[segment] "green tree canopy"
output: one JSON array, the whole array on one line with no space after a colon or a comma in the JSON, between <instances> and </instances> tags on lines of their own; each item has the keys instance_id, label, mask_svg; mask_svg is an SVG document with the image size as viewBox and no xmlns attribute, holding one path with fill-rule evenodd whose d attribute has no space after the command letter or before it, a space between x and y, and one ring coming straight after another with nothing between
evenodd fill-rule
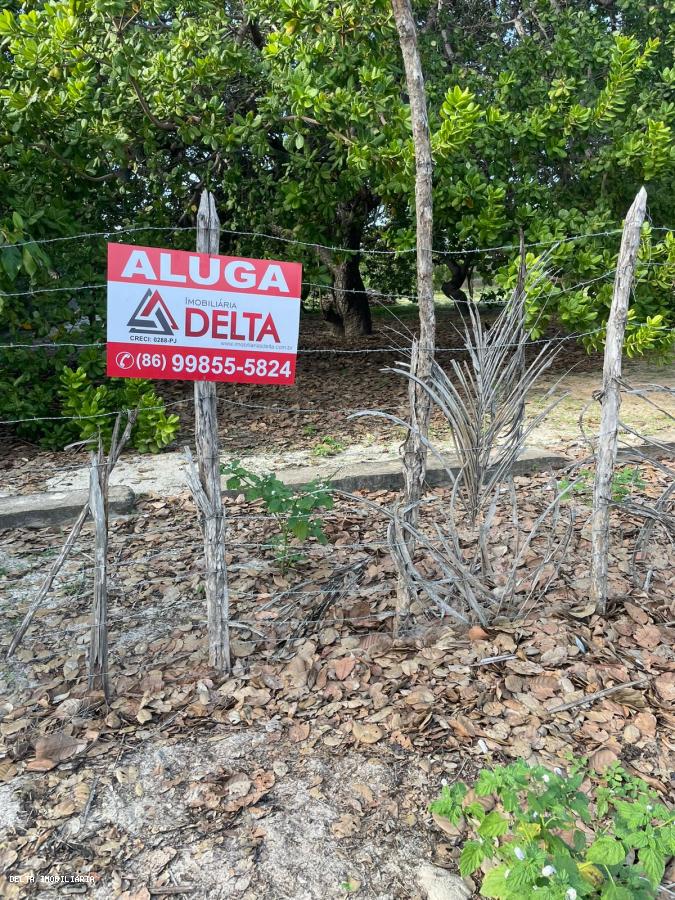
<instances>
[{"instance_id":1,"label":"green tree canopy","mask_svg":"<svg viewBox=\"0 0 675 900\"><path fill-rule=\"evenodd\" d=\"M191 247L196 199L204 185L216 192L224 228L222 251L302 259L307 283L319 285L325 319L341 333L371 330L366 288L414 293L414 256L369 257L365 250L403 250L414 246L414 167L407 98L399 48L388 0L280 0L233 2L147 0L4 0L0 16L0 259L0 333L8 339L78 335L95 341L102 333L103 293L97 289L10 298L30 288L81 286L103 280L104 238L41 244L37 240L135 225L134 241ZM524 230L532 281L530 320L535 334L552 320L601 344L623 215L641 182L648 187L651 221L643 242L628 343L632 350L669 347L674 307L675 243L667 227L673 225L674 22L674 0L645 5L636 0L501 2L423 0L415 5L427 84L435 163L435 247L439 267L449 267L456 282L473 272L505 292L516 279L518 232ZM36 411L50 404L46 380L33 400L16 381L31 362L45 375L64 361L64 354L13 353L3 356L7 394ZM100 352L92 348L88 365L100 371Z\"/></svg>"}]
</instances>

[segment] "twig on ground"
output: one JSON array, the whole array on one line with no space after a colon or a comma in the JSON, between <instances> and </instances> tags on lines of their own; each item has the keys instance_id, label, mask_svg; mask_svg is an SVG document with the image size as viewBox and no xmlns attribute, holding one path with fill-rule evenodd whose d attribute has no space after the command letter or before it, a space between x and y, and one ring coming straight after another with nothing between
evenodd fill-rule
<instances>
[{"instance_id":1,"label":"twig on ground","mask_svg":"<svg viewBox=\"0 0 675 900\"><path fill-rule=\"evenodd\" d=\"M590 703L610 695L622 689L631 688L644 683L650 680L648 676L626 683L621 683L605 689L585 696L577 700L555 707L548 711L551 714L566 711L570 709Z\"/></svg>"}]
</instances>

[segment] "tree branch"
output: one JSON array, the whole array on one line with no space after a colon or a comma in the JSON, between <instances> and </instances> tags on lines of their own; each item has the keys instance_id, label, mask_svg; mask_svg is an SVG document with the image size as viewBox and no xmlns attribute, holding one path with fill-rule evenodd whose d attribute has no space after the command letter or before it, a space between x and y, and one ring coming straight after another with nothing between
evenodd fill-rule
<instances>
[{"instance_id":1,"label":"tree branch","mask_svg":"<svg viewBox=\"0 0 675 900\"><path fill-rule=\"evenodd\" d=\"M162 120L156 117L151 110L147 101L141 91L137 81L134 77L130 75L129 82L134 90L141 106L144 112L152 124L157 128L167 131L178 131L178 125L167 120Z\"/></svg>"},{"instance_id":2,"label":"tree branch","mask_svg":"<svg viewBox=\"0 0 675 900\"><path fill-rule=\"evenodd\" d=\"M121 168L99 176L92 176L85 172L78 169L73 162L60 154L50 145L43 142L31 145L33 149L43 152L48 152L58 161L69 168L77 176L91 183L100 183L116 179L124 180L128 177L126 170Z\"/></svg>"},{"instance_id":3,"label":"tree branch","mask_svg":"<svg viewBox=\"0 0 675 900\"><path fill-rule=\"evenodd\" d=\"M316 119L302 115L290 115L279 118L279 121L283 122L288 121L301 121L309 125L322 128L326 127ZM328 128L328 133L345 143L351 145L356 145L355 141L338 131Z\"/></svg>"}]
</instances>

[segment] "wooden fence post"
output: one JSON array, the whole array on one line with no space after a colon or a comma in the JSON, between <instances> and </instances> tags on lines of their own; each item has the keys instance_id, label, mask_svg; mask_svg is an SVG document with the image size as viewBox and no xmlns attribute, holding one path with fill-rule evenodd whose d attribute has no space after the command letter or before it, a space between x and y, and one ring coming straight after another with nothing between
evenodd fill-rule
<instances>
[{"instance_id":1,"label":"wooden fence post","mask_svg":"<svg viewBox=\"0 0 675 900\"><path fill-rule=\"evenodd\" d=\"M197 481L188 471L188 478L195 501L201 514L204 537L207 613L210 664L221 671L230 672L229 613L229 599L224 545L225 525L221 487L216 388L215 383L196 381L194 389L195 411L195 437L199 477ZM202 193L197 218L196 250L201 253L218 254L220 239L220 224L213 195L206 190Z\"/></svg>"},{"instance_id":2,"label":"wooden fence post","mask_svg":"<svg viewBox=\"0 0 675 900\"><path fill-rule=\"evenodd\" d=\"M89 507L95 527L94 586L90 640L88 684L90 690L101 687L107 702L110 698L108 661L107 597L108 504L108 492L110 475L129 438L138 414L137 410L128 413L128 419L123 435L119 434L121 414L117 415L111 439L110 450L106 461L100 436L97 451L91 453Z\"/></svg>"},{"instance_id":3,"label":"wooden fence post","mask_svg":"<svg viewBox=\"0 0 675 900\"><path fill-rule=\"evenodd\" d=\"M40 607L51 588L55 578L76 542L89 514L89 500L84 505L65 542L60 553L53 563L41 586L40 590L30 605L19 628L18 628L6 653L7 658L11 657L23 639L37 611Z\"/></svg>"},{"instance_id":4,"label":"wooden fence post","mask_svg":"<svg viewBox=\"0 0 675 900\"><path fill-rule=\"evenodd\" d=\"M56 577L75 544L88 517L90 511L89 500L86 501L58 556L55 560L43 582L39 591L29 608L14 636L6 655L9 659L23 639L30 625L35 614L49 592ZM128 412L128 421L123 435L111 448L107 464L107 473L108 479L120 455L130 436L138 414L138 409ZM119 429L119 417L117 418L114 432L117 436Z\"/></svg>"},{"instance_id":5,"label":"wooden fence post","mask_svg":"<svg viewBox=\"0 0 675 900\"><path fill-rule=\"evenodd\" d=\"M108 536L107 505L105 493L104 454L100 437L98 449L90 454L90 482L89 505L95 528L94 583L89 658L89 690L101 686L107 701L109 698L108 650L107 631L107 552Z\"/></svg>"},{"instance_id":6,"label":"wooden fence post","mask_svg":"<svg viewBox=\"0 0 675 900\"><path fill-rule=\"evenodd\" d=\"M404 65L409 98L416 168L415 193L416 216L417 282L418 307L420 326L419 341L413 341L410 366L411 374L424 381L430 377L434 359L435 335L435 314L433 280L433 208L432 199L433 165L424 79L418 47L416 30L410 0L392 0L392 8L397 28ZM409 382L410 428L403 449L404 484L403 519L414 527L418 520L418 506L426 473L427 451L424 440L427 436L432 404L429 396L412 378ZM394 633L398 634L409 613L411 603L415 595L405 572L398 570L396 615L394 621ZM407 552L411 555L414 550L414 540L410 531L404 530Z\"/></svg>"},{"instance_id":7,"label":"wooden fence post","mask_svg":"<svg viewBox=\"0 0 675 900\"><path fill-rule=\"evenodd\" d=\"M641 229L646 213L647 192L642 186L630 208L625 220L616 271L612 304L607 325L604 358L601 421L596 457L596 470L593 497L590 596L595 603L597 611L604 614L606 610L610 535L610 507L613 475L616 462L621 398L620 382L622 371L622 351L634 270L640 242Z\"/></svg>"}]
</instances>

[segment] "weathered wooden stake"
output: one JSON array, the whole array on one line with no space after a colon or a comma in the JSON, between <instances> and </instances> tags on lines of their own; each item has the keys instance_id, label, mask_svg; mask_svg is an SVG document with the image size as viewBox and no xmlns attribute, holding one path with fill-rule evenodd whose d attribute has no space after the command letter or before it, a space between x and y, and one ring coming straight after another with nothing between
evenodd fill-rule
<instances>
[{"instance_id":1,"label":"weathered wooden stake","mask_svg":"<svg viewBox=\"0 0 675 900\"><path fill-rule=\"evenodd\" d=\"M39 591L29 608L6 653L7 658L11 657L23 639L32 621L36 612L49 592L56 576L60 570L76 542L89 514L89 500L84 505L63 546L61 551L51 567L41 586ZM124 433L110 453L107 465L109 476L130 436L132 428L137 418L138 409L128 414L128 421ZM116 423L116 433L119 428Z\"/></svg>"},{"instance_id":2,"label":"weathered wooden stake","mask_svg":"<svg viewBox=\"0 0 675 900\"><path fill-rule=\"evenodd\" d=\"M58 556L53 563L38 593L32 602L22 622L14 636L6 654L7 658L11 657L23 639L30 625L35 614L49 592L54 580L77 540L89 513L89 501L83 507L66 540Z\"/></svg>"},{"instance_id":3,"label":"weathered wooden stake","mask_svg":"<svg viewBox=\"0 0 675 900\"><path fill-rule=\"evenodd\" d=\"M101 687L107 702L110 698L110 691L108 663L107 596L108 503L108 492L111 473L130 435L138 413L138 409L129 413L124 433L119 435L121 413L117 416L113 430L109 454L106 461L100 436L97 451L91 453L89 507L95 527L94 586L90 640L88 684L90 690Z\"/></svg>"},{"instance_id":4,"label":"weathered wooden stake","mask_svg":"<svg viewBox=\"0 0 675 900\"><path fill-rule=\"evenodd\" d=\"M433 206L432 199L433 165L424 80L410 0L392 0L392 8L397 27L404 65L410 106L416 169L415 201L416 207L417 287L420 328L419 341L413 341L411 356L411 373L421 380L427 380L431 374L434 358L435 336L435 314L433 280ZM404 487L403 515L405 520L415 526L418 518L418 506L426 473L427 451L422 439L427 436L432 404L427 394L414 380L409 380L410 428L403 449ZM399 570L397 585L397 606L393 633L398 633L409 614L411 603L415 596L410 581L403 572ZM406 529L404 533L409 556L414 552L414 539Z\"/></svg>"},{"instance_id":5,"label":"weathered wooden stake","mask_svg":"<svg viewBox=\"0 0 675 900\"><path fill-rule=\"evenodd\" d=\"M216 389L214 382L195 382L195 436L199 477L197 481L188 473L188 480L196 503L201 514L204 536L207 613L210 664L221 671L230 672L229 613L229 599L224 545L225 525L221 488ZM197 218L196 250L201 253L218 254L220 239L220 224L213 195L206 190L202 193Z\"/></svg>"},{"instance_id":6,"label":"weathered wooden stake","mask_svg":"<svg viewBox=\"0 0 675 900\"><path fill-rule=\"evenodd\" d=\"M91 453L89 508L91 512L95 529L94 587L89 657L89 690L101 686L108 701L109 694L107 615L107 556L108 534L107 505L107 482L102 444L99 438L98 451Z\"/></svg>"},{"instance_id":7,"label":"weathered wooden stake","mask_svg":"<svg viewBox=\"0 0 675 900\"><path fill-rule=\"evenodd\" d=\"M603 372L602 406L599 437L596 456L596 469L593 498L590 594L598 612L606 613L610 535L610 507L613 476L616 462L621 398L620 382L622 371L622 353L625 328L636 260L640 242L641 229L646 213L647 192L643 186L637 195L626 216L616 271L612 304L607 325Z\"/></svg>"}]
</instances>

